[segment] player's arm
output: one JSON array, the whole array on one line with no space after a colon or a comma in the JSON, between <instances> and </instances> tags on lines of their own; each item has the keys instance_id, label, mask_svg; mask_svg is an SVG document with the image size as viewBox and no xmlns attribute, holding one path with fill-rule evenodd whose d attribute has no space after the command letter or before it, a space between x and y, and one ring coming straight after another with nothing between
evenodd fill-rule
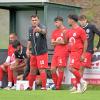
<instances>
[{"instance_id":1,"label":"player's arm","mask_svg":"<svg viewBox=\"0 0 100 100\"><path fill-rule=\"evenodd\" d=\"M57 39L56 42L58 44L62 44L62 45L66 44L65 40L63 39Z\"/></svg>"},{"instance_id":2,"label":"player's arm","mask_svg":"<svg viewBox=\"0 0 100 100\"><path fill-rule=\"evenodd\" d=\"M9 56L7 56L6 60L4 64L4 65L8 65L9 66L10 65L10 61L11 57Z\"/></svg>"},{"instance_id":3,"label":"player's arm","mask_svg":"<svg viewBox=\"0 0 100 100\"><path fill-rule=\"evenodd\" d=\"M14 63L11 64L10 68L13 70L24 67L26 66L26 62L23 60L19 65L20 59L16 58L14 62Z\"/></svg>"},{"instance_id":4,"label":"player's arm","mask_svg":"<svg viewBox=\"0 0 100 100\"><path fill-rule=\"evenodd\" d=\"M28 58L30 55L30 49L32 46L31 41L32 37L31 32L33 30L29 29L28 39L27 43L26 54Z\"/></svg>"},{"instance_id":5,"label":"player's arm","mask_svg":"<svg viewBox=\"0 0 100 100\"><path fill-rule=\"evenodd\" d=\"M14 70L18 67L18 62L19 64L18 59L16 59L11 63L10 67L13 71Z\"/></svg>"},{"instance_id":6,"label":"player's arm","mask_svg":"<svg viewBox=\"0 0 100 100\"><path fill-rule=\"evenodd\" d=\"M65 30L62 31L63 35L63 38L61 40L60 38L56 39L56 43L58 44L62 44L63 45L67 44L66 33L68 32Z\"/></svg>"},{"instance_id":7,"label":"player's arm","mask_svg":"<svg viewBox=\"0 0 100 100\"><path fill-rule=\"evenodd\" d=\"M18 65L18 68L22 68L26 66L26 59L22 59L24 60Z\"/></svg>"},{"instance_id":8,"label":"player's arm","mask_svg":"<svg viewBox=\"0 0 100 100\"><path fill-rule=\"evenodd\" d=\"M51 44L52 46L56 46L56 41L53 39L51 39Z\"/></svg>"},{"instance_id":9,"label":"player's arm","mask_svg":"<svg viewBox=\"0 0 100 100\"><path fill-rule=\"evenodd\" d=\"M66 36L65 35L66 31L65 30L61 33L63 33L63 37L58 37L57 39L53 39L51 40L51 44L55 46L56 45L61 45L59 44L64 45L67 43Z\"/></svg>"},{"instance_id":10,"label":"player's arm","mask_svg":"<svg viewBox=\"0 0 100 100\"><path fill-rule=\"evenodd\" d=\"M26 54L28 58L30 55L30 51L31 45L31 41L28 41L27 44Z\"/></svg>"},{"instance_id":11,"label":"player's arm","mask_svg":"<svg viewBox=\"0 0 100 100\"><path fill-rule=\"evenodd\" d=\"M84 59L84 54L86 53L87 45L87 40L84 41L83 49L83 53L81 57L82 62Z\"/></svg>"},{"instance_id":12,"label":"player's arm","mask_svg":"<svg viewBox=\"0 0 100 100\"><path fill-rule=\"evenodd\" d=\"M100 47L100 37L99 35L99 40L97 45L96 48L99 49Z\"/></svg>"},{"instance_id":13,"label":"player's arm","mask_svg":"<svg viewBox=\"0 0 100 100\"><path fill-rule=\"evenodd\" d=\"M67 44L68 42L68 38L67 40L66 35L68 31L69 30L63 30L62 34L63 33L64 44Z\"/></svg>"},{"instance_id":14,"label":"player's arm","mask_svg":"<svg viewBox=\"0 0 100 100\"><path fill-rule=\"evenodd\" d=\"M82 33L81 38L83 42L83 53L81 57L81 60L84 60L84 55L86 52L86 48L87 50L88 43L86 35L86 33L83 29Z\"/></svg>"},{"instance_id":15,"label":"player's arm","mask_svg":"<svg viewBox=\"0 0 100 100\"><path fill-rule=\"evenodd\" d=\"M96 33L99 37L98 43L97 44L95 48L94 47L94 51L97 51L99 49L100 45L100 31L95 27L97 26L93 25L93 29L92 27L94 33Z\"/></svg>"},{"instance_id":16,"label":"player's arm","mask_svg":"<svg viewBox=\"0 0 100 100\"><path fill-rule=\"evenodd\" d=\"M84 45L83 54L86 52L87 46L88 45L87 38L84 42Z\"/></svg>"},{"instance_id":17,"label":"player's arm","mask_svg":"<svg viewBox=\"0 0 100 100\"><path fill-rule=\"evenodd\" d=\"M52 32L51 39L51 45L55 47L56 45L56 41L54 40L56 40L55 36L55 32L56 31Z\"/></svg>"},{"instance_id":18,"label":"player's arm","mask_svg":"<svg viewBox=\"0 0 100 100\"><path fill-rule=\"evenodd\" d=\"M100 36L99 39L98 43L96 47L94 47L94 52L98 51L98 50L100 47Z\"/></svg>"},{"instance_id":19,"label":"player's arm","mask_svg":"<svg viewBox=\"0 0 100 100\"><path fill-rule=\"evenodd\" d=\"M59 38L55 40L53 38L51 41L51 45L55 46L58 45L62 44L62 45L66 44L65 41Z\"/></svg>"},{"instance_id":20,"label":"player's arm","mask_svg":"<svg viewBox=\"0 0 100 100\"><path fill-rule=\"evenodd\" d=\"M37 32L42 34L46 34L47 32L47 28L46 30L45 26L39 27L40 26L36 26L36 29L35 27L34 32Z\"/></svg>"}]
</instances>

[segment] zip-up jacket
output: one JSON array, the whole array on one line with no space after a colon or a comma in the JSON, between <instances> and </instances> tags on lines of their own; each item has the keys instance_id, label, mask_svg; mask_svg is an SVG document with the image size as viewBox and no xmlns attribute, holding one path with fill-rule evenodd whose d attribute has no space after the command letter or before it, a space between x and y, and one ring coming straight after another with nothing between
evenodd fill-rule
<instances>
[{"instance_id":1,"label":"zip-up jacket","mask_svg":"<svg viewBox=\"0 0 100 100\"><path fill-rule=\"evenodd\" d=\"M40 33L35 32L34 34L34 27L31 26L29 29L29 37L28 41L31 41L32 45L32 54L35 55L40 55L46 53L48 51L47 48L47 43L46 34ZM38 26L42 29L46 29L45 26L41 25Z\"/></svg>"}]
</instances>

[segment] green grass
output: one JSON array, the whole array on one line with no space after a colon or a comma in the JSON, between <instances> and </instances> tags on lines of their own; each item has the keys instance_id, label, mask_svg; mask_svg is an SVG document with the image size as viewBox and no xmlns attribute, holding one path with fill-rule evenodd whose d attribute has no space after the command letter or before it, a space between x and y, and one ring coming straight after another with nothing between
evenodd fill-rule
<instances>
[{"instance_id":1,"label":"green grass","mask_svg":"<svg viewBox=\"0 0 100 100\"><path fill-rule=\"evenodd\" d=\"M64 90L54 91L56 90L42 91L38 90L34 91L14 91L12 90L8 91L4 90L0 90L0 100L99 100L100 98L99 99L100 95L100 87L99 90L94 90L96 89L92 90L90 89L85 92L86 93L80 94L71 94L68 90Z\"/></svg>"}]
</instances>

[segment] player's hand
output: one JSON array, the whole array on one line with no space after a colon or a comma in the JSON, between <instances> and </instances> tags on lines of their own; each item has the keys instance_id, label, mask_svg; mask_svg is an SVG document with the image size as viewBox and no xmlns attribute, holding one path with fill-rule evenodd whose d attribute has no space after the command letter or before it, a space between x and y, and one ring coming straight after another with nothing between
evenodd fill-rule
<instances>
[{"instance_id":1,"label":"player's hand","mask_svg":"<svg viewBox=\"0 0 100 100\"><path fill-rule=\"evenodd\" d=\"M57 43L59 44L63 44L64 42L63 38L62 37L58 37L56 40Z\"/></svg>"},{"instance_id":2,"label":"player's hand","mask_svg":"<svg viewBox=\"0 0 100 100\"><path fill-rule=\"evenodd\" d=\"M5 62L3 65L6 67L11 65L10 64L10 63Z\"/></svg>"},{"instance_id":3,"label":"player's hand","mask_svg":"<svg viewBox=\"0 0 100 100\"><path fill-rule=\"evenodd\" d=\"M10 66L11 70L14 70L18 67L16 66L13 64Z\"/></svg>"},{"instance_id":4,"label":"player's hand","mask_svg":"<svg viewBox=\"0 0 100 100\"><path fill-rule=\"evenodd\" d=\"M67 31L65 30L63 30L62 34L65 35Z\"/></svg>"},{"instance_id":5,"label":"player's hand","mask_svg":"<svg viewBox=\"0 0 100 100\"><path fill-rule=\"evenodd\" d=\"M5 66L4 65L0 65L0 66L4 72L7 72Z\"/></svg>"},{"instance_id":6,"label":"player's hand","mask_svg":"<svg viewBox=\"0 0 100 100\"><path fill-rule=\"evenodd\" d=\"M93 49L95 53L96 51L97 53L98 49L96 47Z\"/></svg>"},{"instance_id":7,"label":"player's hand","mask_svg":"<svg viewBox=\"0 0 100 100\"><path fill-rule=\"evenodd\" d=\"M42 30L40 27L36 26L36 29L35 27L34 32L41 32Z\"/></svg>"},{"instance_id":8,"label":"player's hand","mask_svg":"<svg viewBox=\"0 0 100 100\"><path fill-rule=\"evenodd\" d=\"M84 58L84 54L82 54L81 59L81 61L84 61L85 57Z\"/></svg>"}]
</instances>

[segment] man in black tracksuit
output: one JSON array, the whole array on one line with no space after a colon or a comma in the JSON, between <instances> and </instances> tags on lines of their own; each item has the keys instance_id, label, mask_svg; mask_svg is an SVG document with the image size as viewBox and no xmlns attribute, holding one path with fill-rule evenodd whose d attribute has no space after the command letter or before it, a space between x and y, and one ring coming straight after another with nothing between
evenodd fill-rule
<instances>
[{"instance_id":1,"label":"man in black tracksuit","mask_svg":"<svg viewBox=\"0 0 100 100\"><path fill-rule=\"evenodd\" d=\"M91 68L92 58L92 56L93 54L96 50L97 52L100 46L100 31L95 27L97 26L90 24L92 23L88 23L88 21L85 15L81 15L79 18L79 22L80 24L86 32L87 34L87 44L86 53L85 53L83 58L85 59L82 59L82 63L81 64L82 68L81 73L83 76L84 68ZM94 39L96 33L99 37L99 40L95 48L94 45ZM87 88L87 83L82 77L80 81L85 83L84 88L84 92Z\"/></svg>"},{"instance_id":2,"label":"man in black tracksuit","mask_svg":"<svg viewBox=\"0 0 100 100\"><path fill-rule=\"evenodd\" d=\"M96 27L96 26L89 23L88 23L87 19L85 15L81 15L79 18L79 21L84 30L86 31L87 35L87 40L88 42L86 50L87 51L85 55L84 53L85 58L83 62L82 61L82 66L87 68L91 68L92 54L99 49L100 45L100 32ZM96 33L99 37L99 40L96 47L94 47L94 39Z\"/></svg>"},{"instance_id":3,"label":"man in black tracksuit","mask_svg":"<svg viewBox=\"0 0 100 100\"><path fill-rule=\"evenodd\" d=\"M33 82L34 81L35 81L36 76L36 72L37 68L39 69L42 82L42 88L40 89L44 89L42 90L46 89L46 74L45 69L48 68L48 58L47 47L46 32L46 28L42 25L40 23L39 17L35 15L32 15L31 18L32 25L29 29L29 37L27 46L27 50L26 53L28 57L30 55L29 51L30 53L30 48L32 48L32 53L30 57L30 67L29 82L29 89L32 90Z\"/></svg>"}]
</instances>

